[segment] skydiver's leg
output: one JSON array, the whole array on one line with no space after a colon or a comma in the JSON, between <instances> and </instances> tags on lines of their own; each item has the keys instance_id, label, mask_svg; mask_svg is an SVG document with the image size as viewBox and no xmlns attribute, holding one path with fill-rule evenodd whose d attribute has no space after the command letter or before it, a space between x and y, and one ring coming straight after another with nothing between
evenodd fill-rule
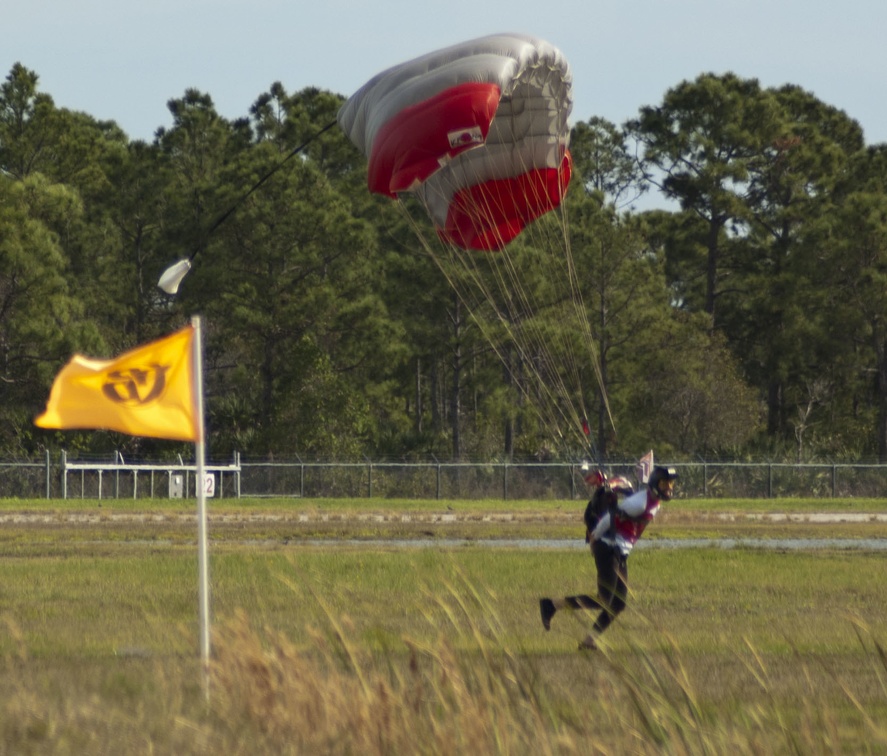
<instances>
[{"instance_id":1,"label":"skydiver's leg","mask_svg":"<svg viewBox=\"0 0 887 756\"><path fill-rule=\"evenodd\" d=\"M548 598L540 598L540 612L543 625L546 630L550 630L550 622L556 612L563 609L598 609L602 610L594 625L596 631L601 632L607 627L615 616L624 609L627 589L627 570L626 559L615 548L596 540L590 547L595 560L598 576L598 598L583 594L552 599ZM590 634L581 646L587 648L595 647Z\"/></svg>"},{"instance_id":2,"label":"skydiver's leg","mask_svg":"<svg viewBox=\"0 0 887 756\"><path fill-rule=\"evenodd\" d=\"M594 629L598 634L603 632L626 606L628 573L627 568L627 557L608 545L597 541L593 548L598 574L598 590L602 609L594 625Z\"/></svg>"},{"instance_id":3,"label":"skydiver's leg","mask_svg":"<svg viewBox=\"0 0 887 756\"><path fill-rule=\"evenodd\" d=\"M540 609L543 625L547 631L550 629L550 623L553 616L557 610L565 609L569 608L574 610L587 609L603 609L604 605L594 598L587 595L582 594L568 597L554 599L544 598L540 600Z\"/></svg>"},{"instance_id":4,"label":"skydiver's leg","mask_svg":"<svg viewBox=\"0 0 887 756\"><path fill-rule=\"evenodd\" d=\"M564 597L563 603L571 609L598 609L602 608L602 604L596 599L587 595L582 594L580 595Z\"/></svg>"},{"instance_id":5,"label":"skydiver's leg","mask_svg":"<svg viewBox=\"0 0 887 756\"><path fill-rule=\"evenodd\" d=\"M596 609L605 610L605 605L600 600L584 594L582 594L553 599L547 598L540 599L540 612L543 625L546 630L550 630L550 623L556 611L569 608L573 610L588 609ZM592 545L592 553L594 553L594 548Z\"/></svg>"}]
</instances>

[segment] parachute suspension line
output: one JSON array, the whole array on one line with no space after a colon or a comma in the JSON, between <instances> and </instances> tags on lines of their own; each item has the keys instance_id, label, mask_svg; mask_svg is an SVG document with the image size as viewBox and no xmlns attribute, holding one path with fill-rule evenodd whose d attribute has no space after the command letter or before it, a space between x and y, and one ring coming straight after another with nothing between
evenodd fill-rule
<instances>
[{"instance_id":1,"label":"parachute suspension line","mask_svg":"<svg viewBox=\"0 0 887 756\"><path fill-rule=\"evenodd\" d=\"M483 303L484 296L495 298L496 292L488 287L488 282L475 272L459 270L461 256L458 249L448 249L449 254L441 254L435 251L434 245L421 236L421 231L416 227L416 233L429 255L442 273L499 360L513 378L513 384L522 396L527 399L546 430L557 435L560 440L564 441L563 423L552 417L551 408L560 407L558 399L562 393L555 391L555 386L538 379L535 387L538 393L534 394L525 379L521 378L515 366L515 361L541 378L541 374L533 357L533 349L520 338L520 324L517 318L509 315L507 304L504 308L501 303L487 306ZM506 340L496 330L496 324L489 319L490 309L494 310L499 325L506 334ZM502 341L512 344L517 352L518 360L508 354ZM470 291L473 287L475 291L473 297Z\"/></svg>"},{"instance_id":2,"label":"parachute suspension line","mask_svg":"<svg viewBox=\"0 0 887 756\"><path fill-rule=\"evenodd\" d=\"M570 249L565 209L561 207L555 212L528 225L523 234L530 244L517 240L490 252L468 250L439 240L430 241L426 233L428 227L412 217L406 204L398 202L400 209L428 254L456 293L500 361L511 374L514 387L524 396L539 418L545 431L556 437L558 443L575 449L577 439L584 449L595 444L582 430L587 414L582 387L581 365L591 360L595 377L606 402L605 389L587 312L581 297L579 279ZM498 209L481 205L475 208L478 215L491 216ZM543 277L542 284L530 272L530 267ZM529 384L523 373L531 374L534 380Z\"/></svg>"},{"instance_id":3,"label":"parachute suspension line","mask_svg":"<svg viewBox=\"0 0 887 756\"><path fill-rule=\"evenodd\" d=\"M547 295L551 302L535 301L521 284L521 277L515 266L511 265L514 286L520 294L528 312L541 312L547 308L567 309L558 319L558 326L551 328L530 318L531 335L534 351L549 363L543 365L545 383L554 381L565 404L560 406L568 427L574 430L580 428L587 415L581 370L581 365L591 359L597 383L604 389L587 312L584 306L570 243L566 207L561 203L549 218L560 218L559 224L541 219L528 227L528 236L540 250L545 250L544 267L551 272L549 287L554 286ZM513 259L506 249L503 256L507 262ZM559 189L561 195L565 194L566 186Z\"/></svg>"},{"instance_id":4,"label":"parachute suspension line","mask_svg":"<svg viewBox=\"0 0 887 756\"><path fill-rule=\"evenodd\" d=\"M566 212L562 207L557 210L562 213L565 237L564 241L573 301L577 315L577 321L583 325L586 337L584 341L590 351L590 359L600 391L601 401L611 427L615 433L616 428L610 405L602 370L601 363L588 315L588 311L584 304L578 272L576 268L569 239L570 238ZM589 416L582 402L584 417Z\"/></svg>"},{"instance_id":5,"label":"parachute suspension line","mask_svg":"<svg viewBox=\"0 0 887 756\"><path fill-rule=\"evenodd\" d=\"M337 125L337 121L333 120L290 151L272 168L268 171L231 205L224 213L219 216L209 228L205 236L204 244L215 231L220 226L256 191L294 157L307 147L327 131ZM197 253L196 249L188 260L192 260Z\"/></svg>"},{"instance_id":6,"label":"parachute suspension line","mask_svg":"<svg viewBox=\"0 0 887 756\"><path fill-rule=\"evenodd\" d=\"M500 278L502 292L512 292L527 315L521 316L521 335L510 333L521 349L523 361L535 369L538 383L561 399L553 404L560 414L561 424L552 419L552 424L558 427L565 421L567 427L575 431L581 427L590 442L585 423L588 416L583 387L582 366L590 362L610 423L614 427L596 346L587 310L582 297L580 280L571 248L566 207L561 203L547 219L541 218L527 227L525 234L539 250L546 251L542 263L548 275L550 291L542 295L556 301L547 302L527 289L517 261L510 248L503 247L492 255L501 260L509 278ZM544 310L557 307L567 308L559 322L560 327L545 327L538 317ZM550 218L559 218L559 223L551 223ZM565 299L560 305L556 299Z\"/></svg>"},{"instance_id":7,"label":"parachute suspension line","mask_svg":"<svg viewBox=\"0 0 887 756\"><path fill-rule=\"evenodd\" d=\"M189 256L178 261L164 271L159 280L157 285L170 296L177 293L179 285L189 271L192 263L198 252L205 248L213 233L256 191L275 174L290 160L327 131L337 125L337 121L332 121L312 135L285 155L275 166L268 171L244 193L224 212L215 220L205 233L199 244L194 248Z\"/></svg>"},{"instance_id":8,"label":"parachute suspension line","mask_svg":"<svg viewBox=\"0 0 887 756\"><path fill-rule=\"evenodd\" d=\"M559 353L565 357L557 366L571 372L571 382L561 377L556 365L546 365L546 380L557 379L562 396L569 397L567 382L573 387L574 401L568 405L570 428L584 426L588 413L585 403L581 365L590 363L600 391L601 402L609 420L611 427L615 428L604 381L600 361L587 310L583 301L581 282L572 253L566 205L561 202L548 217L558 217L561 221L555 225L541 218L527 226L524 233L538 248L552 251L547 264L558 271L559 291L569 295L568 305L572 307L572 316L568 321L581 336L581 343L577 346L567 330L555 328L553 332L543 333L537 329L531 336L536 354L553 355L554 351L547 340L556 339ZM546 305L531 306L531 297L522 285L520 276L508 249L503 246L494 255L502 257L510 271L509 290L517 293L528 311L538 311ZM566 187L562 186L558 193L565 196ZM538 201L539 197L530 197L530 203ZM581 414L574 409L577 403Z\"/></svg>"},{"instance_id":9,"label":"parachute suspension line","mask_svg":"<svg viewBox=\"0 0 887 756\"><path fill-rule=\"evenodd\" d=\"M581 280L575 262L569 235L568 213L562 204L551 214L560 217L559 228L563 238L555 239L553 234L543 242L546 249L562 252L562 257L553 252L554 261L559 267L560 290L563 294L565 312L562 321L564 328L554 328L553 335L557 340L558 353L564 355L559 365L569 374L561 380L563 396L574 398L566 407L569 417L568 426L589 445L593 458L597 456L588 424L589 411L587 406L585 385L591 376L587 375L583 378L583 366L590 366L600 392L601 399L609 414L609 405L599 359L588 312L582 294ZM548 374L557 372L553 365ZM582 435L577 433L581 427Z\"/></svg>"}]
</instances>

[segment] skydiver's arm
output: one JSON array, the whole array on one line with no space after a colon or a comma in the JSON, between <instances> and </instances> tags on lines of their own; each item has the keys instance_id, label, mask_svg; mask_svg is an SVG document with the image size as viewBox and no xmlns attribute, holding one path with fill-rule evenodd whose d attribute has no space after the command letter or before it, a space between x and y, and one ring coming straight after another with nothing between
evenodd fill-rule
<instances>
[{"instance_id":1,"label":"skydiver's arm","mask_svg":"<svg viewBox=\"0 0 887 756\"><path fill-rule=\"evenodd\" d=\"M591 535L593 540L598 540L607 533L610 527L611 520L611 516L609 512L606 512L599 520Z\"/></svg>"},{"instance_id":2,"label":"skydiver's arm","mask_svg":"<svg viewBox=\"0 0 887 756\"><path fill-rule=\"evenodd\" d=\"M647 494L644 489L635 493L619 502L618 507L627 517L634 519L639 517L644 514L647 504Z\"/></svg>"}]
</instances>

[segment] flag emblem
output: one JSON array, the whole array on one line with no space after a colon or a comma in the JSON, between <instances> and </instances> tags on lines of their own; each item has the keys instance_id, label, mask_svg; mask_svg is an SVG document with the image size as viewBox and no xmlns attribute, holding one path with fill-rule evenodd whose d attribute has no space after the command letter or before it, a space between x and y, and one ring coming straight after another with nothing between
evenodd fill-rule
<instances>
[{"instance_id":1,"label":"flag emblem","mask_svg":"<svg viewBox=\"0 0 887 756\"><path fill-rule=\"evenodd\" d=\"M159 398L163 394L165 387L165 376L170 366L166 365L152 364L147 369L141 368L134 368L127 370L112 370L107 375L107 380L102 387L102 392L110 401L130 406L144 405Z\"/></svg>"}]
</instances>

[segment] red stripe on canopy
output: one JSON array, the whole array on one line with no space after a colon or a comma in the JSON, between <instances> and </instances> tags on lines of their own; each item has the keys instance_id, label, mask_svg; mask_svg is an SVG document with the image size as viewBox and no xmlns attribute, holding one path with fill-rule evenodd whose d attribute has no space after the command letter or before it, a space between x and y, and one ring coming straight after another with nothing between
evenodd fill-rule
<instances>
[{"instance_id":1,"label":"red stripe on canopy","mask_svg":"<svg viewBox=\"0 0 887 756\"><path fill-rule=\"evenodd\" d=\"M432 97L404 109L386 123L379 131L374 140L368 168L368 187L372 192L395 197L397 192L404 191L425 180L441 167L441 162L482 143L463 140L451 145L451 135L466 135L473 129L479 129L481 140L485 140L499 104L500 90L497 85L485 83L465 83L442 91Z\"/></svg>"},{"instance_id":2,"label":"red stripe on canopy","mask_svg":"<svg viewBox=\"0 0 887 756\"><path fill-rule=\"evenodd\" d=\"M535 169L513 178L487 181L459 191L450 203L446 224L439 232L441 239L467 249L490 251L500 249L517 236L527 224L560 205L572 176L572 160L566 150L559 168Z\"/></svg>"}]
</instances>

